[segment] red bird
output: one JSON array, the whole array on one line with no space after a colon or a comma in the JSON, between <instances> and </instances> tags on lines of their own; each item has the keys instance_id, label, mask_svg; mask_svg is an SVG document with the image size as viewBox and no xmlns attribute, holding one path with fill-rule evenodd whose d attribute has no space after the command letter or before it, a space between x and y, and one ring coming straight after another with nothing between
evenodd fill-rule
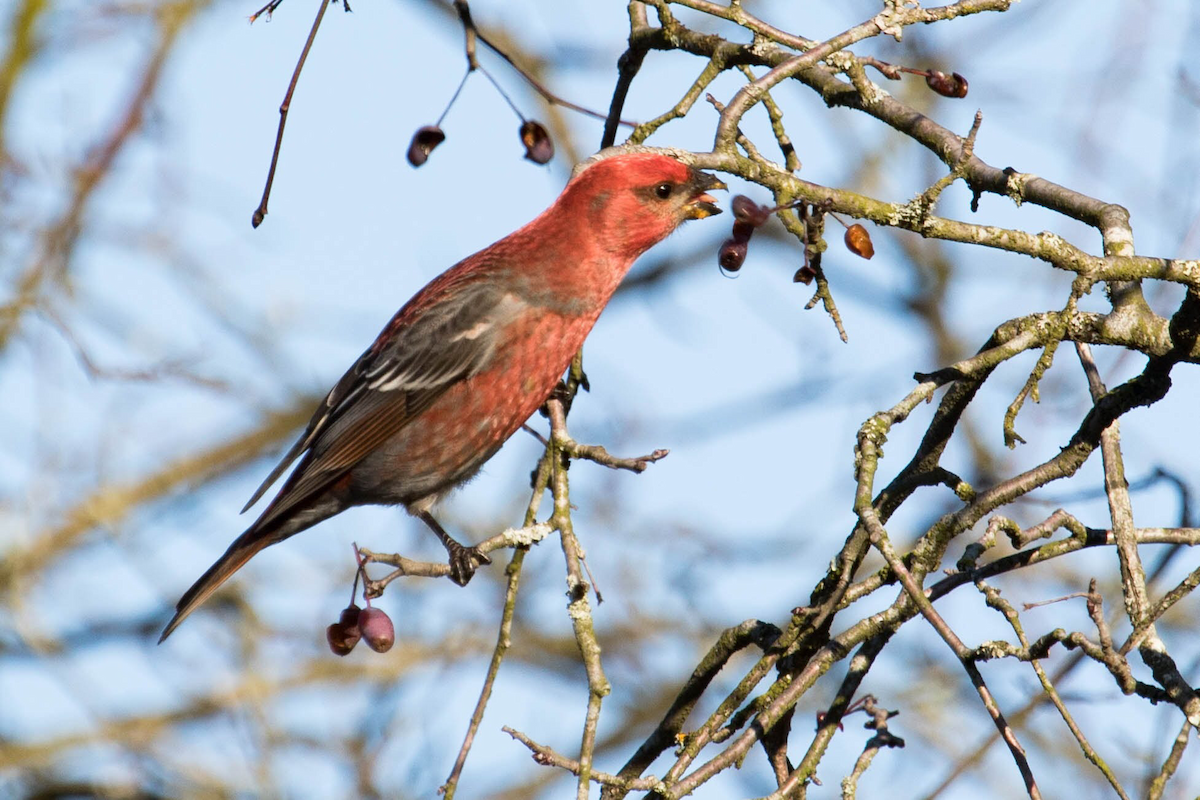
<instances>
[{"instance_id":1,"label":"red bird","mask_svg":"<svg viewBox=\"0 0 1200 800\"><path fill-rule=\"evenodd\" d=\"M254 504L296 458L300 462L262 514L181 598L160 642L256 553L348 508L364 504L400 505L425 522L448 550L451 580L465 586L478 565L491 562L485 554L456 542L431 515L431 507L449 491L472 477L546 400L635 259L673 232L683 221L720 213L708 191L726 186L717 178L689 167L665 151L612 148L581 164L555 203L526 226L455 265L423 288L400 310L320 404L302 436L254 494L246 508Z\"/></svg>"}]
</instances>

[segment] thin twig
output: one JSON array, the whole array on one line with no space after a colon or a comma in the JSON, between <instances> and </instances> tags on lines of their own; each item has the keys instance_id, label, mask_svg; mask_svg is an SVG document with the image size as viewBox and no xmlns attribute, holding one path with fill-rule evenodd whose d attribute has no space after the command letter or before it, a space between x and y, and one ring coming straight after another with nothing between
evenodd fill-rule
<instances>
[{"instance_id":1,"label":"thin twig","mask_svg":"<svg viewBox=\"0 0 1200 800\"><path fill-rule=\"evenodd\" d=\"M1045 692L1052 702L1079 745L1085 757L1100 771L1121 800L1129 800L1128 796L1107 763L1099 756L1073 718L1054 685L1046 674L1038 658L1030 658L1030 662ZM1018 614L1014 607L1001 596L999 590L979 580L975 585L985 596L987 605L999 611L1011 625L1023 649L1030 650L1030 644L1026 636ZM1088 596L1088 593L1077 593L1071 597Z\"/></svg>"},{"instance_id":2,"label":"thin twig","mask_svg":"<svg viewBox=\"0 0 1200 800\"><path fill-rule=\"evenodd\" d=\"M561 442L567 437L565 404L561 398L552 396L546 405L550 417L552 450L550 485L554 502L553 525L559 531L567 569L568 599L569 614L583 661L589 689L587 709L580 747L577 796L581 800L587 800L600 710L603 698L611 692L611 687L604 673L600 657L601 649L596 635L588 597L588 585L580 571L582 550L573 530L566 463L559 457Z\"/></svg>"},{"instance_id":3,"label":"thin twig","mask_svg":"<svg viewBox=\"0 0 1200 800\"><path fill-rule=\"evenodd\" d=\"M600 145L600 150L614 145L617 129L628 92L642 64L649 47L636 44L641 33L649 29L645 5L638 0L632 0L629 4L630 32L628 48L618 60L618 77L612 96L608 113L604 119L605 123Z\"/></svg>"},{"instance_id":4,"label":"thin twig","mask_svg":"<svg viewBox=\"0 0 1200 800\"><path fill-rule=\"evenodd\" d=\"M525 745L533 752L533 758L538 764L562 768L584 779L585 770L580 761L562 756L549 747L539 744L525 734L505 725L502 730L513 738ZM627 791L645 791L651 789L658 783L658 779L653 776L629 780L589 768L585 769L589 779L604 786L618 787ZM586 797L586 783L584 796Z\"/></svg>"},{"instance_id":5,"label":"thin twig","mask_svg":"<svg viewBox=\"0 0 1200 800\"><path fill-rule=\"evenodd\" d=\"M1024 750L988 688L971 656L970 651L933 607L921 588L893 550L882 526L874 524L869 515L865 515L872 534L872 542L884 557L893 571L900 579L905 590L927 620L959 658L980 698L1009 749L1025 782L1026 790L1032 800L1039 800L1041 794L1031 770Z\"/></svg>"},{"instance_id":6,"label":"thin twig","mask_svg":"<svg viewBox=\"0 0 1200 800\"><path fill-rule=\"evenodd\" d=\"M262 223L268 211L267 206L278 162L286 121L293 95L301 72L312 46L330 0L318 0L319 6L315 19L298 60L279 110L280 118L268 173L261 201L252 216L252 225L255 229Z\"/></svg>"},{"instance_id":7,"label":"thin twig","mask_svg":"<svg viewBox=\"0 0 1200 800\"><path fill-rule=\"evenodd\" d=\"M454 765L446 781L439 789L439 793L449 800L453 800L462 771L480 725L500 667L511 643L511 634L523 561L529 550L528 546L517 546L505 571L508 578L502 614L496 643L485 679L465 736ZM551 453L547 448L539 461L534 478L531 498L527 508L524 523L526 527L533 524L545 490L549 482Z\"/></svg>"},{"instance_id":8,"label":"thin twig","mask_svg":"<svg viewBox=\"0 0 1200 800\"><path fill-rule=\"evenodd\" d=\"M502 48L491 41L477 27L470 15L466 0L455 0L454 6L459 10L460 17L469 36L474 36L508 64L548 102L567 108L600 120L606 120L608 115L590 109L565 99L551 91L535 77L522 67ZM634 127L636 123L620 119L618 124Z\"/></svg>"},{"instance_id":9,"label":"thin twig","mask_svg":"<svg viewBox=\"0 0 1200 800\"><path fill-rule=\"evenodd\" d=\"M1185 720L1173 743L1171 748L1158 773L1151 782L1146 795L1147 800L1160 800L1170 779L1174 774L1180 763L1184 752L1192 736L1192 725L1189 721Z\"/></svg>"},{"instance_id":10,"label":"thin twig","mask_svg":"<svg viewBox=\"0 0 1200 800\"><path fill-rule=\"evenodd\" d=\"M723 631L693 671L656 727L622 768L616 777L626 780L634 780L660 755L674 745L694 707L711 683L734 655L752 644L765 650L774 644L780 635L780 630L773 625L756 620L747 620ZM624 795L605 790L601 800L616 800Z\"/></svg>"},{"instance_id":11,"label":"thin twig","mask_svg":"<svg viewBox=\"0 0 1200 800\"><path fill-rule=\"evenodd\" d=\"M372 597L378 597L391 582L405 576L438 578L450 576L450 566L445 562L430 562L413 560L397 554L381 553L359 547L367 563L383 563L397 568L381 579L365 579L366 592ZM476 548L485 555L497 549L527 547L543 539L553 531L554 527L548 523L539 523L519 528L510 528L477 544Z\"/></svg>"}]
</instances>

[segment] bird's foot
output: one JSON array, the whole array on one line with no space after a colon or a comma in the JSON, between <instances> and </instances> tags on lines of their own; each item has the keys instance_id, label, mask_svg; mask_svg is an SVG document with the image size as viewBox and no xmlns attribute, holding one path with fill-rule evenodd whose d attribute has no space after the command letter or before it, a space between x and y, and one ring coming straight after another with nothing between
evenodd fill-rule
<instances>
[{"instance_id":1,"label":"bird's foot","mask_svg":"<svg viewBox=\"0 0 1200 800\"><path fill-rule=\"evenodd\" d=\"M478 566L492 563L490 558L475 546L467 547L455 543L447 546L449 557L450 579L460 586L466 586L473 576Z\"/></svg>"}]
</instances>

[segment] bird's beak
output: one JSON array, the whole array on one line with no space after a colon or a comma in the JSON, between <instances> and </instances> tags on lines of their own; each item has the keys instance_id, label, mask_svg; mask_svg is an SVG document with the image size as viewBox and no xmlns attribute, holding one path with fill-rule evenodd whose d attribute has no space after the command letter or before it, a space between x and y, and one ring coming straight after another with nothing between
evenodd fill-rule
<instances>
[{"instance_id":1,"label":"bird's beak","mask_svg":"<svg viewBox=\"0 0 1200 800\"><path fill-rule=\"evenodd\" d=\"M700 219L721 213L721 209L715 205L716 199L706 192L710 190L727 189L727 185L714 175L696 171L692 183L698 193L693 200L683 207L687 219Z\"/></svg>"}]
</instances>

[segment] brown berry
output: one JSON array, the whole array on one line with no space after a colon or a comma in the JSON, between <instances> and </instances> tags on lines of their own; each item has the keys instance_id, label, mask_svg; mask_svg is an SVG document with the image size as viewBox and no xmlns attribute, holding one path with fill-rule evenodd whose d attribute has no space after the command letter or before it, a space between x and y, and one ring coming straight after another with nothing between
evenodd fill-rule
<instances>
[{"instance_id":1,"label":"brown berry","mask_svg":"<svg viewBox=\"0 0 1200 800\"><path fill-rule=\"evenodd\" d=\"M554 154L554 147L553 142L544 126L534 120L525 120L519 130L520 138L526 150L525 158L539 164L546 164L551 160Z\"/></svg>"},{"instance_id":2,"label":"brown berry","mask_svg":"<svg viewBox=\"0 0 1200 800\"><path fill-rule=\"evenodd\" d=\"M351 640L347 638L345 628L339 623L333 623L328 626L326 630L328 644L332 652L336 655L343 657L348 655L352 650L357 642L359 637L357 635Z\"/></svg>"},{"instance_id":3,"label":"brown berry","mask_svg":"<svg viewBox=\"0 0 1200 800\"><path fill-rule=\"evenodd\" d=\"M419 167L426 162L431 152L446 139L445 134L438 125L427 125L418 129L413 136L407 154L407 159L413 167Z\"/></svg>"},{"instance_id":4,"label":"brown berry","mask_svg":"<svg viewBox=\"0 0 1200 800\"><path fill-rule=\"evenodd\" d=\"M719 264L722 269L729 272L736 272L741 269L747 254L748 246L746 241L738 241L734 239L728 239L721 246L718 259Z\"/></svg>"},{"instance_id":5,"label":"brown berry","mask_svg":"<svg viewBox=\"0 0 1200 800\"><path fill-rule=\"evenodd\" d=\"M851 252L865 259L871 259L874 254L873 244L866 228L860 224L856 223L847 228L844 238L845 245Z\"/></svg>"},{"instance_id":6,"label":"brown berry","mask_svg":"<svg viewBox=\"0 0 1200 800\"><path fill-rule=\"evenodd\" d=\"M807 285L811 284L816 275L815 271L810 266L802 266L794 275L793 282L800 283Z\"/></svg>"},{"instance_id":7,"label":"brown berry","mask_svg":"<svg viewBox=\"0 0 1200 800\"><path fill-rule=\"evenodd\" d=\"M375 607L369 607L361 612L358 621L362 636L372 650L382 653L390 650L394 643L394 627L392 621L384 611Z\"/></svg>"},{"instance_id":8,"label":"brown berry","mask_svg":"<svg viewBox=\"0 0 1200 800\"><path fill-rule=\"evenodd\" d=\"M926 76L927 85L934 91L943 96L951 98L964 98L968 92L968 82L962 75L956 72L949 76L937 70L930 70Z\"/></svg>"},{"instance_id":9,"label":"brown berry","mask_svg":"<svg viewBox=\"0 0 1200 800\"><path fill-rule=\"evenodd\" d=\"M360 638L361 634L359 626L359 618L362 610L354 603L342 610L339 621L345 631L347 639L352 638L356 642Z\"/></svg>"},{"instance_id":10,"label":"brown berry","mask_svg":"<svg viewBox=\"0 0 1200 800\"><path fill-rule=\"evenodd\" d=\"M748 242L755 228L753 224L743 220L738 220L734 222L732 233L732 239L737 242Z\"/></svg>"}]
</instances>

